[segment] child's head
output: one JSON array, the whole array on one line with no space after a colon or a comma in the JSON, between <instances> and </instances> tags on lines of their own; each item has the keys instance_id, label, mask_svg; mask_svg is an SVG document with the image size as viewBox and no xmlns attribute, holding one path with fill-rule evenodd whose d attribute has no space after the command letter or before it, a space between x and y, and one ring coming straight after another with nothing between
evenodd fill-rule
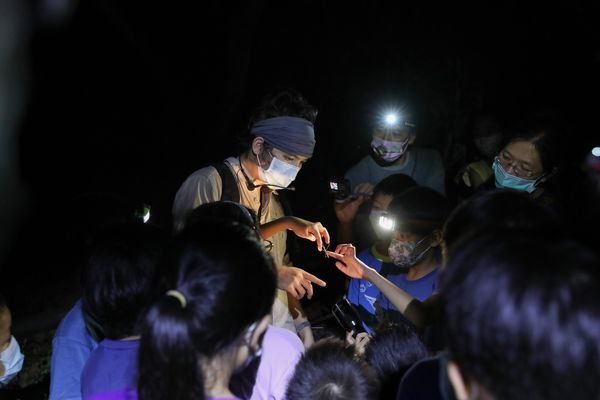
<instances>
[{"instance_id":1,"label":"child's head","mask_svg":"<svg viewBox=\"0 0 600 400\"><path fill-rule=\"evenodd\" d=\"M176 236L166 251L161 264L162 280L161 288L163 295L158 297L147 313L142 328L139 363L140 367L138 386L141 398L157 399L162 398L204 398L204 374L218 370L220 374L240 368L255 356L260 354L262 338L270 320L270 313L276 290L276 273L272 258L264 252L263 246L252 229L234 222L212 219L189 226Z\"/></svg>"},{"instance_id":2,"label":"child's head","mask_svg":"<svg viewBox=\"0 0 600 400\"><path fill-rule=\"evenodd\" d=\"M95 237L91 246L83 281L82 307L91 333L98 339L106 338L116 340L139 334L139 325L142 314L153 298L154 294L153 280L161 251L168 237L157 227L137 222L126 222L114 224L103 229Z\"/></svg>"},{"instance_id":3,"label":"child's head","mask_svg":"<svg viewBox=\"0 0 600 400\"><path fill-rule=\"evenodd\" d=\"M375 399L378 388L374 374L367 364L354 356L354 351L352 347L347 347L344 341L338 338L327 338L315 342L306 352L296 366L295 372L288 385L285 398L289 400L352 400Z\"/></svg>"},{"instance_id":4,"label":"child's head","mask_svg":"<svg viewBox=\"0 0 600 400\"><path fill-rule=\"evenodd\" d=\"M399 195L408 189L417 186L416 181L410 176L403 174L393 174L383 179L374 187L373 192L371 210L369 218L373 229L378 239L382 241L389 241L391 235L391 231L383 229L379 223L379 219L387 210L393 198Z\"/></svg>"},{"instance_id":5,"label":"child's head","mask_svg":"<svg viewBox=\"0 0 600 400\"><path fill-rule=\"evenodd\" d=\"M442 240L441 231L443 225L452 208L450 203L445 196L431 188L418 186L407 190L393 199L388 208L388 212L394 219L393 235L389 252L395 264L404 267L411 267L427 257L437 258L441 255L438 250Z\"/></svg>"}]
</instances>

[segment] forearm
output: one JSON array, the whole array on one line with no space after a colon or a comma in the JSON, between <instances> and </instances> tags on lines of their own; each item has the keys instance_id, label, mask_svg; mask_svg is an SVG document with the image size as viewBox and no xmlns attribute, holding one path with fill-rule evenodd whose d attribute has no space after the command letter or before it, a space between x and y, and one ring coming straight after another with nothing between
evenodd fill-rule
<instances>
[{"instance_id":1,"label":"forearm","mask_svg":"<svg viewBox=\"0 0 600 400\"><path fill-rule=\"evenodd\" d=\"M413 296L401 289L381 275L376 270L367 267L364 271L364 278L376 286L385 297L403 314L404 314L407 308L412 301L417 300Z\"/></svg>"},{"instance_id":2,"label":"forearm","mask_svg":"<svg viewBox=\"0 0 600 400\"><path fill-rule=\"evenodd\" d=\"M294 297L288 294L288 306L294 320L294 324L296 328L298 336L300 337L306 349L310 347L314 343L314 339L310 323L304 311L300 301Z\"/></svg>"},{"instance_id":3,"label":"forearm","mask_svg":"<svg viewBox=\"0 0 600 400\"><path fill-rule=\"evenodd\" d=\"M269 222L260 225L260 233L262 238L266 239L279 232L283 230L291 228L291 216L285 216Z\"/></svg>"}]
</instances>

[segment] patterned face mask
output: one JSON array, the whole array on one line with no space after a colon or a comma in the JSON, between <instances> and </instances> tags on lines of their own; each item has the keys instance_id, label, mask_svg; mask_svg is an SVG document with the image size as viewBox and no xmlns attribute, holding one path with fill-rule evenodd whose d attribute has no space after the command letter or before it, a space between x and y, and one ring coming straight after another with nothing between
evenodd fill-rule
<instances>
[{"instance_id":1,"label":"patterned face mask","mask_svg":"<svg viewBox=\"0 0 600 400\"><path fill-rule=\"evenodd\" d=\"M418 241L405 241L392 238L388 251L393 263L398 266L407 268L413 266L423 259L425 255L431 248L431 244L426 244L425 240L431 236L428 235Z\"/></svg>"}]
</instances>

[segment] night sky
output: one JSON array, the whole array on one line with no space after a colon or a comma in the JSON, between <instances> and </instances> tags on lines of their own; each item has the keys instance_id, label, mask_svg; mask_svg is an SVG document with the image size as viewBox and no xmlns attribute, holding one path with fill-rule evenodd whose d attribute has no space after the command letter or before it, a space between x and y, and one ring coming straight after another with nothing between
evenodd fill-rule
<instances>
[{"instance_id":1,"label":"night sky","mask_svg":"<svg viewBox=\"0 0 600 400\"><path fill-rule=\"evenodd\" d=\"M51 247L53 234L69 216L64 206L74 197L86 192L113 192L152 206L154 222L168 225L173 194L188 174L203 166L235 154L234 135L242 129L249 111L264 93L276 86L291 86L301 91L319 110L316 126L316 154L299 175L291 199L298 216L334 224L331 200L326 190L327 178L337 176L366 153L370 139L369 125L384 105L408 104L417 117L420 144L437 148L446 162L451 163L450 143L463 140L469 117L480 108L492 109L508 120L538 106L550 109L567 122L571 132L569 149L575 160L598 138L594 117L598 115L600 51L599 3L590 1L546 2L504 1L496 4L420 1L407 2L249 1L238 7L225 2L142 2L107 0L89 0L71 4L75 8L58 23L43 17L43 1L36 4L30 52L30 91L19 139L22 176L31 198L19 241L30 244L32 236ZM30 256L12 263L39 264L37 256ZM45 275L59 261L46 261Z\"/></svg>"}]
</instances>

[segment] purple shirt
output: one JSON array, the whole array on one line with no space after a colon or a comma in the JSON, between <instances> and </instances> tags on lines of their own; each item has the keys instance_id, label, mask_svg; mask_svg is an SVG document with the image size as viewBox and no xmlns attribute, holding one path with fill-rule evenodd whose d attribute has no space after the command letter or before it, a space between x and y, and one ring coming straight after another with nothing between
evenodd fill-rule
<instances>
[{"instance_id":1,"label":"purple shirt","mask_svg":"<svg viewBox=\"0 0 600 400\"><path fill-rule=\"evenodd\" d=\"M120 390L116 391L101 393L97 394L90 397L90 400L138 400L137 392L134 390ZM242 400L237 398L207 397L206 400Z\"/></svg>"},{"instance_id":2,"label":"purple shirt","mask_svg":"<svg viewBox=\"0 0 600 400\"><path fill-rule=\"evenodd\" d=\"M256 381L252 394L251 400L283 399L287 386L288 382L292 375L297 363L304 352L304 346L299 337L288 330L270 325L269 324L263 342L261 361L258 369Z\"/></svg>"},{"instance_id":3,"label":"purple shirt","mask_svg":"<svg viewBox=\"0 0 600 400\"><path fill-rule=\"evenodd\" d=\"M298 336L286 329L269 325L264 336L261 360L257 373L256 382L250 400L276 400L283 399L289 380L293 374L296 365L304 352L304 346ZM137 400L137 393L133 390L127 390L123 387L119 388L104 389L104 392L88 397L89 400ZM122 372L124 367L117 365L112 367L118 369ZM85 380L82 373L82 389ZM100 343L99 349L107 340ZM135 384L128 388L135 388ZM88 369L88 364L84 371ZM215 398L208 399L221 400Z\"/></svg>"},{"instance_id":4,"label":"purple shirt","mask_svg":"<svg viewBox=\"0 0 600 400\"><path fill-rule=\"evenodd\" d=\"M98 393L122 390L135 389L137 384L137 358L140 340L123 340L117 341L106 339L105 338L91 354L84 367L81 376L81 388L83 399L88 399L93 395Z\"/></svg>"}]
</instances>

